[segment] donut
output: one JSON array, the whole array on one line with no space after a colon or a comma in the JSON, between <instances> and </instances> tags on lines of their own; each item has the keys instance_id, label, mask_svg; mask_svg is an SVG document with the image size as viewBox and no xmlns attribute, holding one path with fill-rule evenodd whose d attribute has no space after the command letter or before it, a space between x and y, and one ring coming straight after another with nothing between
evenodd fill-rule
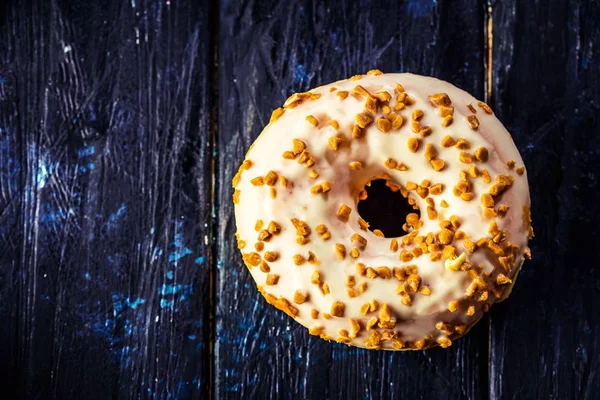
<instances>
[{"instance_id":1,"label":"donut","mask_svg":"<svg viewBox=\"0 0 600 400\"><path fill-rule=\"evenodd\" d=\"M532 236L529 192L525 166L511 136L487 104L445 81L412 74L387 74L374 70L289 97L282 107L274 110L267 126L251 146L232 181L237 245L244 261L265 300L307 328L309 333L323 339L370 349L407 350L449 346L471 328L493 304L509 296L523 261L531 257L528 241ZM367 198L370 183L383 179L387 187L415 210L396 215L403 234L387 238L381 230L375 229L358 213L358 204Z\"/></svg>"}]
</instances>

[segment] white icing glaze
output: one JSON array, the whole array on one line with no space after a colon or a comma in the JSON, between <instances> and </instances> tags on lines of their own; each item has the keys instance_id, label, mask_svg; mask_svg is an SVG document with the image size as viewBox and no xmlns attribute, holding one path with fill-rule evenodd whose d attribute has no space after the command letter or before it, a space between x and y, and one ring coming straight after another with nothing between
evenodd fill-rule
<instances>
[{"instance_id":1,"label":"white icing glaze","mask_svg":"<svg viewBox=\"0 0 600 400\"><path fill-rule=\"evenodd\" d=\"M361 315L359 308L371 300L388 305L397 321L393 330L397 338L410 343L427 337L426 347L436 344L436 340L447 336L434 326L441 321L464 325L468 328L482 316L484 306L497 300L490 291L488 301L476 301L465 296L465 290L473 280L466 271L449 271L444 266L444 260L431 261L429 253L407 262L400 261L399 253L390 251L391 238L383 238L361 228L358 222L357 193L373 178L388 174L391 181L404 186L409 182L419 183L426 179L444 185L443 193L432 196L439 218L429 221L426 201L414 192L410 194L420 209L422 225L419 229L419 235L440 233L439 221L454 215L461 221L460 229L474 241L487 236L491 220L482 216L481 195L488 192L498 174L513 175L514 183L496 203L511 206L505 216L494 218L500 230L506 230L506 240L518 246L514 268L509 272L504 271L495 255L489 249L478 249L473 254L465 250L461 240L454 239L457 255L466 252L467 261L491 274L492 281L500 271L512 279L522 263L528 240L528 227L523 222L523 207L529 207L529 194L526 173L521 176L507 167L507 161L514 160L517 168L524 164L509 134L498 119L477 106L478 101L467 93L444 81L410 74L384 74L337 82L309 91L321 95L317 100L305 100L293 108L288 108L278 119L267 126L251 147L246 156L253 164L248 170L240 169L240 180L235 187L240 199L235 208L238 239L246 243L241 253L258 252L262 257L266 251L278 252L279 258L269 263L270 273L280 275L276 285L266 285L267 274L258 267L250 267L251 274L264 292L287 299L298 311L295 320L309 328L323 327L322 333L333 340L340 338L339 329L351 331L349 317L359 321L362 329L348 344L362 347L375 330L381 333L389 329L365 330L368 319L381 316L379 311ZM392 95L391 108L395 103L398 82L416 103L397 112L405 120L400 129L382 133L373 122L367 127L363 138L353 140L352 133L356 115L364 111L366 97L352 95L353 88L359 84L371 93L386 91ZM423 284L431 289L431 296L413 295L412 306L403 305L396 291L400 283L397 279L368 278L357 273L356 265L360 262L372 267L402 267L416 265ZM492 184L484 183L481 177L470 179L474 199L466 202L453 194L453 187L460 181L460 171L471 167L458 160L461 151L472 152L482 146L489 150L488 162L474 162L479 169L486 168L491 176ZM292 139L302 140L317 162L311 167L320 174L315 180L308 177L308 168L295 160L285 159L281 154L292 149ZM411 130L411 114L416 108L424 111L420 124L432 127L432 134L422 139L418 151L414 154L407 149L407 139L420 137ZM454 107L453 124L444 128L436 106L427 97L435 93L447 93ZM281 225L281 232L264 242L264 250L257 252L254 247L258 237L255 227L257 220L263 220L265 229L271 220ZM335 243L344 244L348 253L355 245L350 238L355 232L369 241L357 260L347 255L343 261L335 253ZM275 199L271 197L269 185L254 186L250 179L266 175L271 170L288 179L287 189L277 182ZM296 243L296 232L291 217L306 222L311 229L310 242L303 245ZM442 171L435 171L423 154L427 143L433 144L445 166ZM448 134L455 139L464 138L470 142L470 150L442 147L441 141ZM353 298L348 297L346 275L354 275L356 282L355 289L364 281L369 289ZM311 276L316 269L321 273L321 281L329 284L330 294L324 295L317 285L311 283ZM318 266L308 262L296 267L293 258L296 253L308 258L310 250L317 256ZM336 300L345 304L344 316L324 319ZM466 116L471 115L467 104L475 106L480 125L477 130L470 129ZM383 163L389 156L409 167L407 172L386 168ZM310 194L310 188L326 180L332 184L331 190L324 194ZM334 152L328 145L328 139L336 135L344 138L346 145ZM343 203L352 209L347 223L335 215ZM332 237L325 242L316 231L318 224L325 224ZM293 304L295 290L308 294L308 300L302 304ZM381 340L377 348L393 349L393 340ZM461 305L456 312L449 312L448 303L458 299ZM353 161L361 161L363 168L359 171L351 170L348 165ZM316 128L305 119L310 114L320 122ZM343 100L335 94L342 89L351 94ZM476 306L473 316L465 315L468 305ZM317 320L311 317L312 308L320 311ZM329 124L334 119L340 124L336 130ZM449 204L447 209L439 205L443 199ZM383 117L380 107L377 117ZM450 336L458 337L463 331Z\"/></svg>"}]
</instances>

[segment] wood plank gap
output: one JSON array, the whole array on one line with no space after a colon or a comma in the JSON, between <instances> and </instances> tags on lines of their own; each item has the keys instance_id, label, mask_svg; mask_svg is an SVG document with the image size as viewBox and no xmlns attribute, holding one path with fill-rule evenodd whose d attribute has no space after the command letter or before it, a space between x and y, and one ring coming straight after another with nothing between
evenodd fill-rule
<instances>
[{"instance_id":1,"label":"wood plank gap","mask_svg":"<svg viewBox=\"0 0 600 400\"><path fill-rule=\"evenodd\" d=\"M486 73L485 78L485 102L490 105L492 99L493 69L493 28L492 5L491 0L484 0L484 30L486 34L484 45L485 49L484 56L484 65ZM492 354L491 350L492 344L492 322L488 313L484 317L486 321L488 335L486 341L480 344L481 348L480 350L482 355L480 363L480 377L481 399L492 399L492 390L490 385Z\"/></svg>"},{"instance_id":2,"label":"wood plank gap","mask_svg":"<svg viewBox=\"0 0 600 400\"><path fill-rule=\"evenodd\" d=\"M486 0L485 11L485 25L486 39L485 43L486 49L486 55L487 57L485 62L486 76L486 84L485 103L491 104L492 91L493 49L493 26L492 5L491 0Z\"/></svg>"},{"instance_id":3,"label":"wood plank gap","mask_svg":"<svg viewBox=\"0 0 600 400\"><path fill-rule=\"evenodd\" d=\"M218 157L219 101L219 76L218 72L219 62L219 17L220 1L218 0L210 3L209 13L211 17L210 36L210 47L212 51L212 62L209 70L210 76L210 116L210 147L211 169L210 192L211 219L210 235L208 239L211 250L211 258L209 262L209 312L208 335L209 340L208 375L208 399L214 399L215 373L215 366L216 358L214 353L216 333L216 324L215 320L216 310L216 274L218 226L216 208L216 179L218 172Z\"/></svg>"}]
</instances>

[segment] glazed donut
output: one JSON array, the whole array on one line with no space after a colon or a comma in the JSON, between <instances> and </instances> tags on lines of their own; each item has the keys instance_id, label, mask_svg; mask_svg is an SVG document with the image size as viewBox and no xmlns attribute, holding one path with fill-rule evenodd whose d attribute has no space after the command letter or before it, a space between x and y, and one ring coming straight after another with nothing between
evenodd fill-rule
<instances>
[{"instance_id":1,"label":"glazed donut","mask_svg":"<svg viewBox=\"0 0 600 400\"><path fill-rule=\"evenodd\" d=\"M270 121L250 148L232 181L237 229L236 238L245 263L265 299L322 338L364 348L400 350L450 346L455 339L465 334L494 303L505 298L510 292L524 259L531 257L527 242L532 236L529 193L524 164L509 134L487 105L445 81L411 74L384 74L376 70L301 93L293 94L282 107L273 111ZM406 235L388 238L358 215L357 203L365 198L365 189L374 179L384 179L391 190L399 192L418 210L399 217Z\"/></svg>"}]
</instances>

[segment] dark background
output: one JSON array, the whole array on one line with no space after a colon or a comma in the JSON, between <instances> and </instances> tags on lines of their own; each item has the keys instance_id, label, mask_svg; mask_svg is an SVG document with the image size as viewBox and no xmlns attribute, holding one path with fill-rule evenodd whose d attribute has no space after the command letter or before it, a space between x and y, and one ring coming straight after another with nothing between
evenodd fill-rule
<instances>
[{"instance_id":1,"label":"dark background","mask_svg":"<svg viewBox=\"0 0 600 400\"><path fill-rule=\"evenodd\" d=\"M600 223L600 120L600 5L597 1L471 0L339 1L211 0L22 0L0 5L0 390L3 398L55 399L220 398L284 398L597 399L600 391ZM448 349L397 353L360 350L310 337L305 329L268 305L259 295L235 247L230 181L250 143L289 94L373 69L389 72L413 72L443 78L487 101L512 134L528 168L536 237L532 243L533 261L527 263L509 300L494 307L475 329Z\"/></svg>"}]
</instances>

